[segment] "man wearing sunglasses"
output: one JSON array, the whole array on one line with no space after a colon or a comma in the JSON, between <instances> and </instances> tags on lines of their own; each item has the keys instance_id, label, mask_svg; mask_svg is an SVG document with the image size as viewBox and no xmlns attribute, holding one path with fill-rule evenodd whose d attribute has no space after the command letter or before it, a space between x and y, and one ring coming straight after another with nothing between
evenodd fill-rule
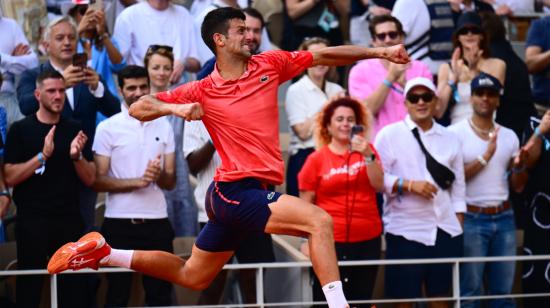
<instances>
[{"instance_id":1,"label":"man wearing sunglasses","mask_svg":"<svg viewBox=\"0 0 550 308\"><path fill-rule=\"evenodd\" d=\"M407 64L398 64L382 59L369 59L360 62L351 69L348 82L350 95L363 100L376 119L374 129L374 135L386 125L403 120L408 113L403 102L404 98L403 89L406 81L416 77L424 77L432 80L432 75L427 65L419 61L414 60ZM376 47L389 47L404 43L404 34L400 20L390 15L372 16L369 25L369 30L373 39L372 44Z\"/></svg>"},{"instance_id":2,"label":"man wearing sunglasses","mask_svg":"<svg viewBox=\"0 0 550 308\"><path fill-rule=\"evenodd\" d=\"M516 230L513 210L508 202L509 186L518 193L523 188L527 175L525 167L527 156L526 150L520 150L518 137L511 129L498 125L494 121L495 111L499 107L502 86L498 79L491 75L482 72L471 81L471 101L473 108L472 116L453 125L449 129L457 135L461 143L461 154L463 158L466 183L466 195L467 211L464 217L464 257L477 257L512 256L516 254ZM461 296L480 296L484 287L484 281L487 282L485 290L487 295L503 295L511 293L514 280L515 262L490 262L488 263L466 263L461 266ZM494 307L514 307L513 299L493 299L488 304ZM479 307L479 301L463 301L462 307ZM490 273L485 281L484 271Z\"/></svg>"},{"instance_id":3,"label":"man wearing sunglasses","mask_svg":"<svg viewBox=\"0 0 550 308\"><path fill-rule=\"evenodd\" d=\"M385 227L387 248L386 255L388 259L441 258L448 257L460 257L462 252L462 216L465 211L463 165L459 141L450 131L435 122L433 118L438 99L435 93L435 86L431 80L420 76L407 82L404 90L405 104L408 114L404 120L386 126L378 134L375 141L384 169L384 176L386 200L383 219ZM387 298L417 298L423 296L423 284L427 297L446 296L450 290L452 274L450 264L426 264L424 265L406 265L397 267L387 266L385 276L385 290ZM451 170L454 174L455 178L450 187L443 189L433 176L428 160L430 156L439 164ZM445 302L433 302L433 307L445 307ZM412 307L412 303L401 303L396 307Z\"/></svg>"}]
</instances>

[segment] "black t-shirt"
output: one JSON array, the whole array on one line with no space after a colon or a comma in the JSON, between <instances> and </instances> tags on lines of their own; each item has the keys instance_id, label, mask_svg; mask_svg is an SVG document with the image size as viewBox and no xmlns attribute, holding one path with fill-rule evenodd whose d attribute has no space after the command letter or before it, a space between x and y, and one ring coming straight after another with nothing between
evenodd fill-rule
<instances>
[{"instance_id":1,"label":"black t-shirt","mask_svg":"<svg viewBox=\"0 0 550 308\"><path fill-rule=\"evenodd\" d=\"M13 198L18 210L18 215L33 216L57 216L61 215L70 216L79 215L78 196L79 180L73 162L70 157L70 144L81 128L77 121L62 118L56 126L54 138L54 150L52 155L47 161L42 174L38 168L32 176L15 186L13 192ZM39 122L35 113L13 124L8 133L5 148L5 164L12 164L23 163L36 156L42 151L45 137L53 125Z\"/></svg>"}]
</instances>

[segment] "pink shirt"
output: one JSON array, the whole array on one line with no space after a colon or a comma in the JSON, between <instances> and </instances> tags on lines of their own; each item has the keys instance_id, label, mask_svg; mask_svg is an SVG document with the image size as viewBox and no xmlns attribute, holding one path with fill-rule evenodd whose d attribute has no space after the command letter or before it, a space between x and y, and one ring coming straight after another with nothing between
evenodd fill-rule
<instances>
[{"instance_id":1,"label":"pink shirt","mask_svg":"<svg viewBox=\"0 0 550 308\"><path fill-rule=\"evenodd\" d=\"M216 67L210 75L202 80L185 84L172 91L163 92L156 95L158 99L168 103L201 103L205 114L202 119L223 162L216 172L214 180L228 182L250 177L272 184L279 184L283 183L284 167L279 142L277 91L280 84L295 77L312 64L312 53L305 51L296 52L276 51L268 51L250 58L246 71L238 80L224 80Z\"/></svg>"},{"instance_id":2,"label":"pink shirt","mask_svg":"<svg viewBox=\"0 0 550 308\"><path fill-rule=\"evenodd\" d=\"M379 59L369 59L360 62L351 69L348 82L350 95L363 100L372 94L382 83L386 77L388 72ZM402 93L403 89L398 83L394 83L393 86L399 90L391 89L384 103L376 115L374 115L375 119L374 129L372 138L374 138L379 130L389 124L403 120L407 114L407 111L404 103L405 99ZM405 73L405 79L408 80L418 77L425 77L431 80L433 78L428 66L421 62L415 60L410 63L410 67Z\"/></svg>"}]
</instances>

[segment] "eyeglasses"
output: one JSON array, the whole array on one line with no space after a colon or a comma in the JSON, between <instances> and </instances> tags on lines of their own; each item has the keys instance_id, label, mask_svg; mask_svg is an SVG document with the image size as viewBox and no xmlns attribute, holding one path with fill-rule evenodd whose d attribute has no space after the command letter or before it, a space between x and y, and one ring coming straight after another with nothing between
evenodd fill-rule
<instances>
[{"instance_id":1,"label":"eyeglasses","mask_svg":"<svg viewBox=\"0 0 550 308\"><path fill-rule=\"evenodd\" d=\"M150 45L147 51L147 53L153 53L161 49L164 49L169 52L173 52L173 47L166 45L162 45L152 44L154 45Z\"/></svg>"},{"instance_id":2,"label":"eyeglasses","mask_svg":"<svg viewBox=\"0 0 550 308\"><path fill-rule=\"evenodd\" d=\"M421 94L408 94L406 97L407 101L408 101L412 104L417 104L421 98L425 103L430 103L432 102L435 95L431 92L425 92Z\"/></svg>"},{"instance_id":3,"label":"eyeglasses","mask_svg":"<svg viewBox=\"0 0 550 308\"><path fill-rule=\"evenodd\" d=\"M390 39L395 39L399 36L399 32L395 31L391 31L387 32L379 33L375 34L375 36L378 40L383 41L385 40L386 36L389 36Z\"/></svg>"},{"instance_id":4,"label":"eyeglasses","mask_svg":"<svg viewBox=\"0 0 550 308\"><path fill-rule=\"evenodd\" d=\"M464 27L459 30L458 30L457 34L460 35L466 35L469 33L473 34L474 35L478 35L482 33L482 29L478 27Z\"/></svg>"}]
</instances>

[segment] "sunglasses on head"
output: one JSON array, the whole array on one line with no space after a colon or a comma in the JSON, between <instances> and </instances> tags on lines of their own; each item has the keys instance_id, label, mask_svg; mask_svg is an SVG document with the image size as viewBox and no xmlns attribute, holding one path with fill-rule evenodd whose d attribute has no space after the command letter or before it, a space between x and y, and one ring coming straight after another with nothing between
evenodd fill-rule
<instances>
[{"instance_id":1,"label":"sunglasses on head","mask_svg":"<svg viewBox=\"0 0 550 308\"><path fill-rule=\"evenodd\" d=\"M161 49L164 49L168 51L169 52L173 52L173 47L166 45L162 45L152 44L154 45L150 45L147 51L147 53L153 53Z\"/></svg>"},{"instance_id":2,"label":"sunglasses on head","mask_svg":"<svg viewBox=\"0 0 550 308\"><path fill-rule=\"evenodd\" d=\"M466 35L469 33L476 35L478 35L482 33L482 29L478 27L463 27L456 33L459 35Z\"/></svg>"},{"instance_id":3,"label":"sunglasses on head","mask_svg":"<svg viewBox=\"0 0 550 308\"><path fill-rule=\"evenodd\" d=\"M425 103L431 103L435 95L431 92L425 92L421 94L408 94L406 97L407 101L408 101L412 104L417 104L421 98Z\"/></svg>"},{"instance_id":4,"label":"sunglasses on head","mask_svg":"<svg viewBox=\"0 0 550 308\"><path fill-rule=\"evenodd\" d=\"M388 32L384 32L375 34L376 38L381 41L384 41L387 35L391 40L395 39L399 36L399 32L395 31L390 31Z\"/></svg>"}]
</instances>

